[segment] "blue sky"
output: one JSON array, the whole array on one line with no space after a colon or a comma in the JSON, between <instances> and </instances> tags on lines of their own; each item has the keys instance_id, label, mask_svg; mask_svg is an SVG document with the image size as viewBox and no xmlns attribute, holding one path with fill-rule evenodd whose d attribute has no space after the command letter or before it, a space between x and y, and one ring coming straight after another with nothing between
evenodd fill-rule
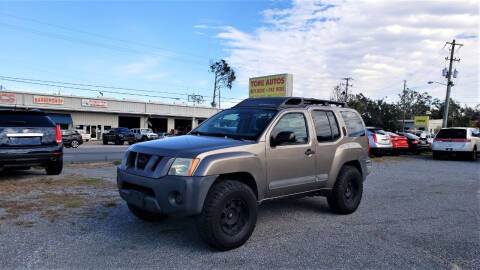
<instances>
[{"instance_id":1,"label":"blue sky","mask_svg":"<svg viewBox=\"0 0 480 270\"><path fill-rule=\"evenodd\" d=\"M209 61L228 56L228 52L222 45L222 40L212 37L212 29L201 28L203 25L211 27L231 25L243 31L250 31L259 25L262 19L261 13L265 8L289 6L289 2L251 1L233 1L227 2L217 1L199 2L162 1L152 2L1 2L0 7L0 75L47 80L85 83L182 93L194 92L207 96L212 96L212 77L208 70ZM5 87L15 89L58 91L47 87L0 81ZM235 85L234 89L223 94L226 97L244 97L245 88ZM60 89L64 93L95 95L91 92ZM178 96L167 94L157 94L161 96ZM167 98L164 102L173 102Z\"/></svg>"},{"instance_id":2,"label":"blue sky","mask_svg":"<svg viewBox=\"0 0 480 270\"><path fill-rule=\"evenodd\" d=\"M444 99L445 87L440 84L427 85L430 80L445 82L440 73L446 65L445 57L450 53L444 43L455 38L464 45L454 56L463 60L454 65L460 73L451 94L457 101L472 106L480 103L478 38L479 20L478 1L460 0L454 7L447 1L389 1L373 0L351 1L304 1L298 0L266 1L114 1L34 2L0 1L0 76L6 76L143 89L157 91L155 95L168 98L133 96L104 93L110 97L175 102L182 102L167 97L185 98L186 94L194 92L211 100L213 79L208 70L209 61L225 58L238 73L232 90L222 92L222 97L245 98L248 94L248 78L270 74L293 73L294 95L322 98L329 98L331 90L344 77L353 77L351 92L396 102L405 78L408 87L422 91L428 91L433 97ZM0 80L0 84L8 89L17 90L71 93L77 95L96 96L98 93L54 87L22 84ZM223 106L232 105L236 100L226 99Z\"/></svg>"}]
</instances>

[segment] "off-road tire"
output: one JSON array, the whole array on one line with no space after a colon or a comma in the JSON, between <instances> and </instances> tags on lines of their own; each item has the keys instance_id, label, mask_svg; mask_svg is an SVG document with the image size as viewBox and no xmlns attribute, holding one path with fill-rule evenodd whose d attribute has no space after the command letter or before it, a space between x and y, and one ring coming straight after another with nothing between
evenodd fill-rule
<instances>
[{"instance_id":1,"label":"off-road tire","mask_svg":"<svg viewBox=\"0 0 480 270\"><path fill-rule=\"evenodd\" d=\"M124 143L124 141L120 140L116 140L115 143L117 145L123 145Z\"/></svg>"},{"instance_id":2,"label":"off-road tire","mask_svg":"<svg viewBox=\"0 0 480 270\"><path fill-rule=\"evenodd\" d=\"M327 199L330 209L334 212L341 214L349 214L354 212L358 207L360 203L362 197L363 191L363 181L362 176L358 169L352 166L346 165L341 169L336 182L330 194Z\"/></svg>"},{"instance_id":3,"label":"off-road tire","mask_svg":"<svg viewBox=\"0 0 480 270\"><path fill-rule=\"evenodd\" d=\"M63 159L59 159L54 163L45 168L47 174L50 175L57 175L61 174L61 173L63 169Z\"/></svg>"},{"instance_id":4,"label":"off-road tire","mask_svg":"<svg viewBox=\"0 0 480 270\"><path fill-rule=\"evenodd\" d=\"M209 191L205 200L201 214L197 219L197 229L201 238L212 247L220 251L224 251L236 248L244 244L249 238L253 232L256 224L257 216L257 202L256 197L251 188L244 184L234 180L224 180L213 185Z\"/></svg>"},{"instance_id":5,"label":"off-road tire","mask_svg":"<svg viewBox=\"0 0 480 270\"><path fill-rule=\"evenodd\" d=\"M80 145L78 141L76 140L72 140L70 144L71 147L74 148L78 148L79 144Z\"/></svg>"},{"instance_id":6,"label":"off-road tire","mask_svg":"<svg viewBox=\"0 0 480 270\"><path fill-rule=\"evenodd\" d=\"M131 213L135 215L138 218L145 221L152 222L156 222L164 220L167 216L162 214L154 213L141 209L133 205L129 204L127 204L128 207Z\"/></svg>"},{"instance_id":7,"label":"off-road tire","mask_svg":"<svg viewBox=\"0 0 480 270\"><path fill-rule=\"evenodd\" d=\"M434 160L439 160L440 158L440 154L438 152L434 151L432 151L432 156Z\"/></svg>"},{"instance_id":8,"label":"off-road tire","mask_svg":"<svg viewBox=\"0 0 480 270\"><path fill-rule=\"evenodd\" d=\"M103 140L103 144L106 145L108 145L108 140Z\"/></svg>"}]
</instances>

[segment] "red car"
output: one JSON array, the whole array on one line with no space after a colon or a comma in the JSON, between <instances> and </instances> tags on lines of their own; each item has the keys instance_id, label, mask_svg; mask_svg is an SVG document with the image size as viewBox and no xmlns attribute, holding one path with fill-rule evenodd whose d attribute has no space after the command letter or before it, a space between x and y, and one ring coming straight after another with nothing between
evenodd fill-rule
<instances>
[{"instance_id":1,"label":"red car","mask_svg":"<svg viewBox=\"0 0 480 270\"><path fill-rule=\"evenodd\" d=\"M407 137L396 134L391 132L387 132L388 135L390 135L390 138L393 146L393 150L392 153L397 155L401 153L405 153L407 152L409 148L408 141Z\"/></svg>"}]
</instances>

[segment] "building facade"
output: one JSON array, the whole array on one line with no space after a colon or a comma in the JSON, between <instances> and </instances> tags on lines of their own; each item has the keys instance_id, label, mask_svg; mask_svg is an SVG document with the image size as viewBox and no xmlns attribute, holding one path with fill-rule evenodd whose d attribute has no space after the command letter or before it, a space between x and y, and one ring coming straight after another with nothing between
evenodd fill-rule
<instances>
[{"instance_id":1,"label":"building facade","mask_svg":"<svg viewBox=\"0 0 480 270\"><path fill-rule=\"evenodd\" d=\"M106 98L96 98L61 95L52 95L22 92L0 91L0 108L18 108L39 109L48 113L53 120L64 129L76 129L91 134L92 139L99 138L103 132L115 127L140 128L150 128L158 133L163 132L168 132L175 130L181 133L185 133L196 127L200 123L206 119L217 113L219 109L206 107L172 104L156 103Z\"/></svg>"}]
</instances>

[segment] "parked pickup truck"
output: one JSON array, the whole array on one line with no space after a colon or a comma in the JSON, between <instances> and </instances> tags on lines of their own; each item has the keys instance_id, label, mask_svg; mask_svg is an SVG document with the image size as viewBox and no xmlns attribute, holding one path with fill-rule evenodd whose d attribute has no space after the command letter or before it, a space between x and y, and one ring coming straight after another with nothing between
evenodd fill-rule
<instances>
[{"instance_id":1,"label":"parked pickup truck","mask_svg":"<svg viewBox=\"0 0 480 270\"><path fill-rule=\"evenodd\" d=\"M110 142L113 142L117 145L123 145L126 141L130 144L134 144L136 141L134 134L127 128L123 128L119 127L121 128L114 128L109 130L104 133L103 134L102 141L103 139L103 144L106 145Z\"/></svg>"},{"instance_id":2,"label":"parked pickup truck","mask_svg":"<svg viewBox=\"0 0 480 270\"><path fill-rule=\"evenodd\" d=\"M63 168L63 147L61 130L45 113L37 110L0 110L0 170L9 169L28 169L33 166L44 167L48 175L57 175L61 173Z\"/></svg>"},{"instance_id":3,"label":"parked pickup truck","mask_svg":"<svg viewBox=\"0 0 480 270\"><path fill-rule=\"evenodd\" d=\"M196 216L198 230L202 239L217 250L228 250L238 247L247 241L255 227L257 219L257 206L265 201L290 196L326 196L331 209L338 214L350 214L356 210L362 198L363 184L371 169L371 164L368 154L368 143L364 124L359 114L342 103L314 99L290 98L267 98L247 99L232 108L219 112L186 135L135 144L128 149L117 171L117 182L120 195L126 202L130 211L140 219L149 220L159 220L168 216Z\"/></svg>"}]
</instances>

